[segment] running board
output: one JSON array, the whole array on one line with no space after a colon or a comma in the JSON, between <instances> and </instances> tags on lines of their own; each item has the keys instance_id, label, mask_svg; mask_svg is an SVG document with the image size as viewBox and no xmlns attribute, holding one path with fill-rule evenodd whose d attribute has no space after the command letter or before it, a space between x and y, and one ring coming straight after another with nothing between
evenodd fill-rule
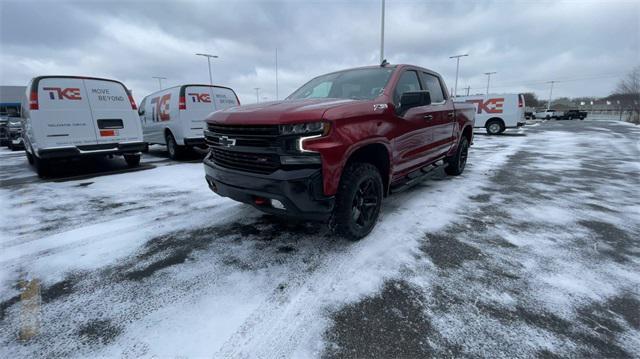
<instances>
[{"instance_id":1,"label":"running board","mask_svg":"<svg viewBox=\"0 0 640 359\"><path fill-rule=\"evenodd\" d=\"M392 184L390 190L391 194L401 192L423 181L428 177L432 176L436 171L438 169L446 167L447 163L442 159L430 165L425 166L419 169L408 174L405 179L401 180L397 183Z\"/></svg>"}]
</instances>

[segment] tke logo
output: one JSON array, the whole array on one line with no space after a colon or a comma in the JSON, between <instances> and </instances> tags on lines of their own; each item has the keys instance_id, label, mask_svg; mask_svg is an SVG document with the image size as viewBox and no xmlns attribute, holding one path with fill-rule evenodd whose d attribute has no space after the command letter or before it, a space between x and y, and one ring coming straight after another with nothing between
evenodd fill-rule
<instances>
[{"instance_id":1,"label":"tke logo","mask_svg":"<svg viewBox=\"0 0 640 359\"><path fill-rule=\"evenodd\" d=\"M56 99L61 100L65 99L72 100L81 100L80 89L78 88L66 88L50 87L46 87L42 89L49 92L49 96L52 101ZM56 97L57 94L57 99Z\"/></svg>"},{"instance_id":2,"label":"tke logo","mask_svg":"<svg viewBox=\"0 0 640 359\"><path fill-rule=\"evenodd\" d=\"M191 96L192 102L198 102L209 103L211 102L211 98L209 94L207 93L201 93L203 94L195 93L189 93L188 96Z\"/></svg>"},{"instance_id":3,"label":"tke logo","mask_svg":"<svg viewBox=\"0 0 640 359\"><path fill-rule=\"evenodd\" d=\"M481 114L483 111L488 114L503 113L504 98L493 98L486 101L481 100L483 99L472 100L468 100L465 102L477 104L477 114Z\"/></svg>"},{"instance_id":4,"label":"tke logo","mask_svg":"<svg viewBox=\"0 0 640 359\"><path fill-rule=\"evenodd\" d=\"M171 95L172 94L168 93L160 97L152 98L150 103L156 105L152 109L152 122L166 121L170 121L170 103Z\"/></svg>"}]
</instances>

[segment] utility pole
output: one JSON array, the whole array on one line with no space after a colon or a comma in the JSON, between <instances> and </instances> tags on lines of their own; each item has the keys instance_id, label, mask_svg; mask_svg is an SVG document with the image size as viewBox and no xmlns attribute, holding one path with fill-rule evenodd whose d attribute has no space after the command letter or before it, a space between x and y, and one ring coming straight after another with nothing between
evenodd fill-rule
<instances>
[{"instance_id":1,"label":"utility pole","mask_svg":"<svg viewBox=\"0 0 640 359\"><path fill-rule=\"evenodd\" d=\"M278 78L278 50L276 47L275 52L275 73L276 91L276 101L280 100L279 99Z\"/></svg>"},{"instance_id":2,"label":"utility pole","mask_svg":"<svg viewBox=\"0 0 640 359\"><path fill-rule=\"evenodd\" d=\"M380 60L379 62L381 65L384 59L384 36L385 16L385 0L381 0L381 29L380 50Z\"/></svg>"},{"instance_id":3,"label":"utility pole","mask_svg":"<svg viewBox=\"0 0 640 359\"><path fill-rule=\"evenodd\" d=\"M194 55L206 57L208 62L208 66L210 82L210 85L213 85L212 77L211 62L211 58L218 58L218 56L216 55L207 54L203 53L197 53Z\"/></svg>"},{"instance_id":4,"label":"utility pole","mask_svg":"<svg viewBox=\"0 0 640 359\"><path fill-rule=\"evenodd\" d=\"M467 54L462 54L458 55L451 56L448 58L456 58L456 72L454 90L454 96L452 97L457 97L457 87L458 81L459 67L460 57L465 57L469 55Z\"/></svg>"},{"instance_id":5,"label":"utility pole","mask_svg":"<svg viewBox=\"0 0 640 359\"><path fill-rule=\"evenodd\" d=\"M489 94L490 82L490 78L492 74L496 74L498 72L486 72L485 75L487 75L487 87L486 92L487 96Z\"/></svg>"},{"instance_id":6,"label":"utility pole","mask_svg":"<svg viewBox=\"0 0 640 359\"><path fill-rule=\"evenodd\" d=\"M165 80L168 78L164 77L156 76L152 76L152 78L154 78L158 80L159 85L159 89L162 90L162 82L163 78Z\"/></svg>"},{"instance_id":7,"label":"utility pole","mask_svg":"<svg viewBox=\"0 0 640 359\"><path fill-rule=\"evenodd\" d=\"M549 100L547 106L547 110L549 110L551 106L552 96L553 86L556 81L550 81L547 83L550 83L550 89Z\"/></svg>"},{"instance_id":8,"label":"utility pole","mask_svg":"<svg viewBox=\"0 0 640 359\"><path fill-rule=\"evenodd\" d=\"M470 90L470 84L466 89L466 96L469 96Z\"/></svg>"},{"instance_id":9,"label":"utility pole","mask_svg":"<svg viewBox=\"0 0 640 359\"><path fill-rule=\"evenodd\" d=\"M259 103L259 92L260 88L258 87L254 88L256 91L256 103Z\"/></svg>"}]
</instances>

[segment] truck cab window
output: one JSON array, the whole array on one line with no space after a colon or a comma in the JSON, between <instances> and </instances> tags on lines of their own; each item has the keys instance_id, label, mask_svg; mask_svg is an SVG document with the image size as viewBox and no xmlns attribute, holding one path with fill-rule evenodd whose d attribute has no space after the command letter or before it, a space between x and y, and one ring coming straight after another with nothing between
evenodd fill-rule
<instances>
[{"instance_id":1,"label":"truck cab window","mask_svg":"<svg viewBox=\"0 0 640 359\"><path fill-rule=\"evenodd\" d=\"M408 92L421 91L421 86L418 77L418 75L416 71L409 70L404 72L401 76L397 84L394 92L393 99L395 106L399 106L401 97L403 93Z\"/></svg>"},{"instance_id":2,"label":"truck cab window","mask_svg":"<svg viewBox=\"0 0 640 359\"><path fill-rule=\"evenodd\" d=\"M432 103L442 103L445 99L444 93L441 86L440 81L437 77L431 74L425 73L423 71L423 78L426 86L429 92L431 97Z\"/></svg>"}]
</instances>

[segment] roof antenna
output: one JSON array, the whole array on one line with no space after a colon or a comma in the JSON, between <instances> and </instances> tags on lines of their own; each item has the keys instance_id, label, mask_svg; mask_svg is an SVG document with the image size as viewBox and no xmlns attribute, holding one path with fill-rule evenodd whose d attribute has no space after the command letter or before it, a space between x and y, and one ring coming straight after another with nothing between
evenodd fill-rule
<instances>
[{"instance_id":1,"label":"roof antenna","mask_svg":"<svg viewBox=\"0 0 640 359\"><path fill-rule=\"evenodd\" d=\"M386 59L383 59L380 65L380 67L384 67L389 64Z\"/></svg>"}]
</instances>

